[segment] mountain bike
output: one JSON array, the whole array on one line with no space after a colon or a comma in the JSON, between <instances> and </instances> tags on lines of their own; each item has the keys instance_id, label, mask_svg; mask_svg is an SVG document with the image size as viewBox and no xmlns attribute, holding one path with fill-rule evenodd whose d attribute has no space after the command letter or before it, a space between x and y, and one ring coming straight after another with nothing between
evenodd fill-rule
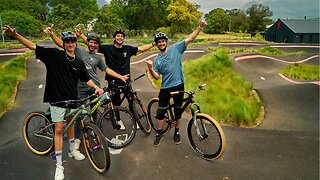
<instances>
[{"instance_id":1,"label":"mountain bike","mask_svg":"<svg viewBox=\"0 0 320 180\"><path fill-rule=\"evenodd\" d=\"M109 147L116 149L122 148L128 145L134 138L136 134L137 128L136 122L130 110L124 107L118 106L114 106L111 100L115 93L109 89L105 89L109 94L109 100L102 103L100 107L100 104L97 109L99 119L97 119L96 124L101 130L105 137L108 143Z\"/></svg>"},{"instance_id":2,"label":"mountain bike","mask_svg":"<svg viewBox=\"0 0 320 180\"><path fill-rule=\"evenodd\" d=\"M128 80L128 82L123 85L118 85L113 81L109 87L107 88L111 91L115 92L117 91L121 93L122 95L120 103L121 105L125 99L127 99L129 106L129 108L133 115L138 125L138 126L141 130L143 132L147 135L149 135L150 134L152 129L150 124L148 120L146 108L144 106L142 102L139 98L137 94L132 87L132 83L146 75L144 74L143 74L133 80ZM98 113L101 114L101 113L102 112Z\"/></svg>"},{"instance_id":3,"label":"mountain bike","mask_svg":"<svg viewBox=\"0 0 320 180\"><path fill-rule=\"evenodd\" d=\"M189 92L187 91L179 91L171 93L171 99L169 104L167 107L167 111L165 115L163 130L163 134L168 133L173 126L174 128L177 121L175 118L174 112L174 108L172 98L173 95L179 93L185 93L186 97L183 99L183 105L181 111L182 114L189 106L192 118L189 121L187 127L187 133L189 142L192 148L198 156L204 159L209 160L213 160L221 157L224 152L226 146L226 142L224 133L221 127L217 121L212 117L206 114L201 113L199 105L195 102L194 97L195 94L204 89L205 84L199 86L194 90ZM148 108L148 118L153 129L157 131L156 124L157 126L157 121L156 116L159 102L159 98L154 98L149 101Z\"/></svg>"},{"instance_id":4,"label":"mountain bike","mask_svg":"<svg viewBox=\"0 0 320 180\"><path fill-rule=\"evenodd\" d=\"M109 170L111 161L107 142L105 137L99 128L93 122L91 115L101 104L109 99L110 99L107 91L101 95L95 98L91 101L87 101L94 95L78 100L71 100L52 103L53 106L58 104L67 106L78 104L81 106L66 113L65 117L69 117L73 116L70 122L66 124L66 126L63 131L63 134L65 134L76 120L80 120L82 129L83 139L84 148L91 164L96 171L100 173L103 173ZM24 140L28 148L34 153L38 155L44 155L50 153L54 148L54 124L51 120L50 110L46 112L33 112L27 115L24 120L23 127L23 134ZM87 110L91 103L96 103L90 112Z\"/></svg>"}]
</instances>

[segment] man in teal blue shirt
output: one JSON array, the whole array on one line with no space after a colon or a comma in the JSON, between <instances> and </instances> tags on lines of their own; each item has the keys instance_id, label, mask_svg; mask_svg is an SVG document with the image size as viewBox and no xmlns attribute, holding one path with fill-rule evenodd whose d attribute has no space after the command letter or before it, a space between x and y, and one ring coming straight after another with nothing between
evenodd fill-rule
<instances>
[{"instance_id":1,"label":"man in teal blue shirt","mask_svg":"<svg viewBox=\"0 0 320 180\"><path fill-rule=\"evenodd\" d=\"M155 79L159 79L162 74L162 79L161 88L159 94L159 107L157 111L157 122L158 122L156 138L154 142L154 146L159 146L162 139L162 129L164 122L164 115L166 112L166 108L169 102L170 98L170 92L179 91L184 91L184 77L182 69L182 56L188 44L196 38L200 32L206 25L206 21L201 21L199 25L185 40L173 44L169 49L167 45L168 38L166 34L161 32L156 34L154 38L154 42L160 51L152 63L151 59L146 61L148 68L151 74ZM174 102L174 107L175 119L177 122L175 126L174 139L175 144L181 144L181 138L179 132L180 121L181 115L181 109L183 97L184 93L180 93L173 96Z\"/></svg>"}]
</instances>

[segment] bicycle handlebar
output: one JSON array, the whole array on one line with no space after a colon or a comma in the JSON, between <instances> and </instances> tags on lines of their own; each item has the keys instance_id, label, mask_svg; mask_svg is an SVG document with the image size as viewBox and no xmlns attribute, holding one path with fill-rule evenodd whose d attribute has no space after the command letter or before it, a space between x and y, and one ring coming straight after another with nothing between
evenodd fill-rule
<instances>
[{"instance_id":1,"label":"bicycle handlebar","mask_svg":"<svg viewBox=\"0 0 320 180\"><path fill-rule=\"evenodd\" d=\"M112 84L112 88L120 89L124 89L128 87L129 85L130 87L130 84L146 75L145 73L143 74L142 74L134 79L133 80L129 80L123 85L119 85L115 84L115 82L113 79Z\"/></svg>"},{"instance_id":2,"label":"bicycle handlebar","mask_svg":"<svg viewBox=\"0 0 320 180\"><path fill-rule=\"evenodd\" d=\"M192 91L179 91L171 92L170 94L172 95L180 93L185 93L189 95L192 95L197 93L202 90L204 90L204 86L206 86L206 84L203 84L199 86L194 90Z\"/></svg>"},{"instance_id":3,"label":"bicycle handlebar","mask_svg":"<svg viewBox=\"0 0 320 180\"><path fill-rule=\"evenodd\" d=\"M80 103L82 104L86 102L87 100L91 99L91 98L96 96L96 94L91 94L91 95L85 98L80 99L76 100L68 100L56 102L50 103L52 105L60 105L58 104L62 105L63 104L67 106L70 105L77 105L75 104ZM104 93L98 96L97 99L99 99L101 103L102 102L106 100L111 100L111 95L107 90L107 88L102 88L104 89ZM89 103L84 106L87 106L91 104L91 103L90 101Z\"/></svg>"}]
</instances>

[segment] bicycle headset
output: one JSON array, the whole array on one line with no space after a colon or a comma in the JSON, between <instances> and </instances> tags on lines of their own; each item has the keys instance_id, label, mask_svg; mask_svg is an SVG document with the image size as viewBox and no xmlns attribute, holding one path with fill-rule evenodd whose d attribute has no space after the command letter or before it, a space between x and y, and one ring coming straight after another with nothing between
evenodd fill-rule
<instances>
[{"instance_id":1,"label":"bicycle headset","mask_svg":"<svg viewBox=\"0 0 320 180\"><path fill-rule=\"evenodd\" d=\"M164 33L161 32L157 33L154 37L154 42L156 42L161 39L165 39L167 42L168 38L167 35Z\"/></svg>"},{"instance_id":2,"label":"bicycle headset","mask_svg":"<svg viewBox=\"0 0 320 180\"><path fill-rule=\"evenodd\" d=\"M115 31L113 35L113 37L114 39L117 34L122 34L123 36L124 37L125 37L125 33L124 30L120 29L119 29Z\"/></svg>"},{"instance_id":3,"label":"bicycle headset","mask_svg":"<svg viewBox=\"0 0 320 180\"><path fill-rule=\"evenodd\" d=\"M73 32L69 31L67 32L62 32L62 37L61 38L63 42L68 41L75 41L76 42L77 41L77 37Z\"/></svg>"},{"instance_id":4,"label":"bicycle headset","mask_svg":"<svg viewBox=\"0 0 320 180\"><path fill-rule=\"evenodd\" d=\"M87 41L93 40L97 42L99 45L100 41L100 38L97 34L93 33L89 33L87 36Z\"/></svg>"}]
</instances>

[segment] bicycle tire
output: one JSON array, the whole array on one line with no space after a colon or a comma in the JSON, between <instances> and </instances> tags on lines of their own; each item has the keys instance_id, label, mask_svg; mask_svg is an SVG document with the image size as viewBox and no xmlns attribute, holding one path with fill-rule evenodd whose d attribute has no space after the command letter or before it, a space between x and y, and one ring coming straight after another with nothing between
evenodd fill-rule
<instances>
[{"instance_id":1,"label":"bicycle tire","mask_svg":"<svg viewBox=\"0 0 320 180\"><path fill-rule=\"evenodd\" d=\"M83 140L84 148L88 157L89 161L95 170L100 173L104 173L108 171L110 168L111 163L110 154L109 150L108 145L104 136L100 129L94 124L89 122L85 124L85 126L83 136Z\"/></svg>"},{"instance_id":2,"label":"bicycle tire","mask_svg":"<svg viewBox=\"0 0 320 180\"><path fill-rule=\"evenodd\" d=\"M44 112L33 112L29 114L28 114L24 120L23 125L23 134L24 140L28 148L34 153L38 155L44 155L48 153L53 149L54 145L53 138L54 134L54 130L53 126L48 126L52 124L52 123L45 114ZM46 128L44 130L44 127L48 127Z\"/></svg>"},{"instance_id":3,"label":"bicycle tire","mask_svg":"<svg viewBox=\"0 0 320 180\"><path fill-rule=\"evenodd\" d=\"M133 114L135 119L141 130L144 134L148 135L150 134L152 129L149 121L148 120L147 112L143 105L141 101L136 98L134 98L132 102L132 114Z\"/></svg>"},{"instance_id":4,"label":"bicycle tire","mask_svg":"<svg viewBox=\"0 0 320 180\"><path fill-rule=\"evenodd\" d=\"M200 113L199 112L196 116L196 121L198 122L202 121L204 123L207 134L203 134L203 130L202 126L198 126L200 127L200 132L202 136L201 138L198 136L195 127L194 120L192 119L188 122L187 131L189 142L192 148L197 155L204 159L209 160L213 160L217 159L222 156L225 150L226 144L225 136L223 131L221 127L216 120L212 117L206 114Z\"/></svg>"},{"instance_id":5,"label":"bicycle tire","mask_svg":"<svg viewBox=\"0 0 320 180\"><path fill-rule=\"evenodd\" d=\"M98 123L98 127L100 128L107 140L109 147L116 149L119 149L124 147L131 143L135 136L137 131L136 122L130 110L120 106L116 106L115 105L114 110L109 109L105 109L103 115L99 118ZM112 118L114 118L114 111L119 111L121 121L122 121L126 129L124 130L119 129L115 129L112 124Z\"/></svg>"},{"instance_id":6,"label":"bicycle tire","mask_svg":"<svg viewBox=\"0 0 320 180\"><path fill-rule=\"evenodd\" d=\"M156 128L157 122L157 121L156 117L158 108L159 100L158 98L154 98L149 101L147 110L148 118L150 124L152 128L156 133L157 131L157 126ZM168 132L170 130L171 126L168 125L168 121L167 117L169 116L165 115L166 118L164 120L167 122L163 124L162 133L164 134Z\"/></svg>"}]
</instances>

